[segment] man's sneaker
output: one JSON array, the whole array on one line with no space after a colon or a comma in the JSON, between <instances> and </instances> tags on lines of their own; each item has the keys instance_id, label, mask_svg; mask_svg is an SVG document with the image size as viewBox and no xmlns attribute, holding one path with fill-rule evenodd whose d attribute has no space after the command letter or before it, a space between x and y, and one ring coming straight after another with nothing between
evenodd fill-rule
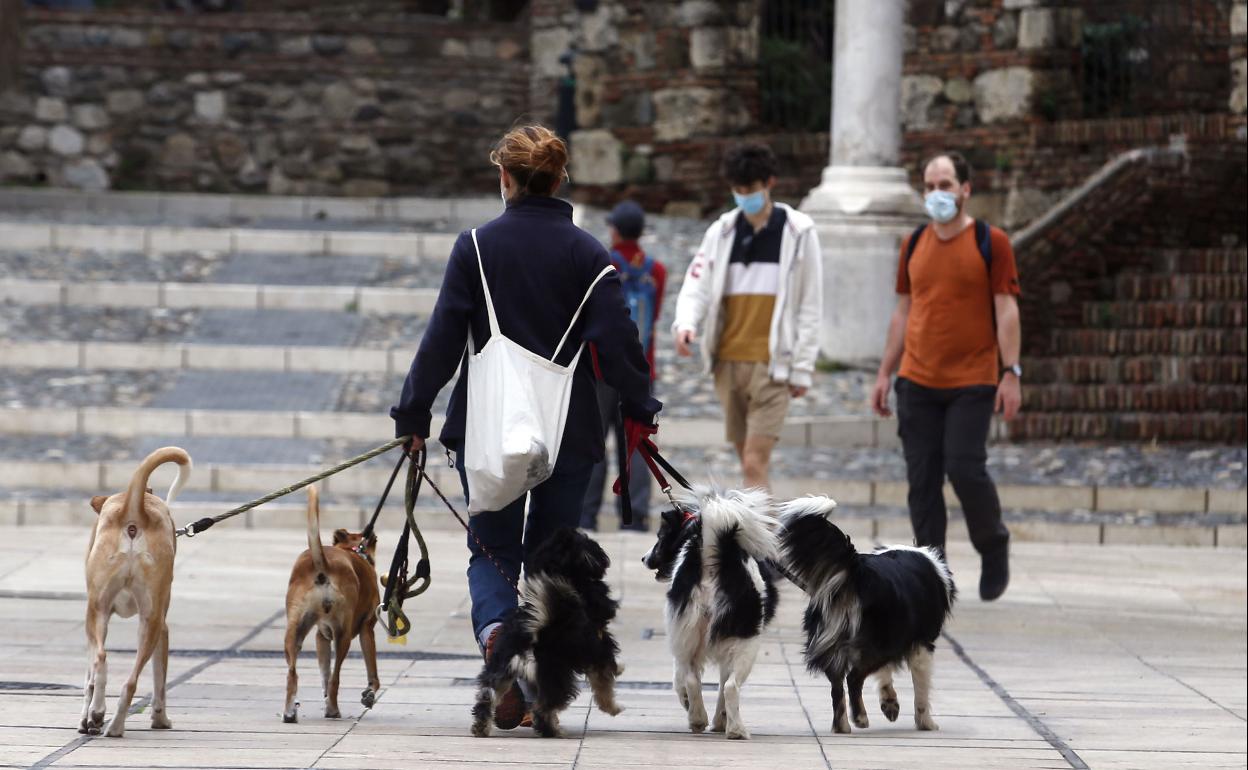
<instances>
[{"instance_id":1,"label":"man's sneaker","mask_svg":"<svg viewBox=\"0 0 1248 770\"><path fill-rule=\"evenodd\" d=\"M981 570L979 589L980 596L983 601L993 601L1000 597L1008 587L1009 581L1009 549L1008 542L994 550L982 555Z\"/></svg>"},{"instance_id":2,"label":"man's sneaker","mask_svg":"<svg viewBox=\"0 0 1248 770\"><path fill-rule=\"evenodd\" d=\"M510 730L518 727L526 716L526 704L518 683L513 681L511 688L503 695L496 705L494 715L494 723L499 729ZM492 631L487 639L484 652L485 660L489 662L501 625Z\"/></svg>"}]
</instances>

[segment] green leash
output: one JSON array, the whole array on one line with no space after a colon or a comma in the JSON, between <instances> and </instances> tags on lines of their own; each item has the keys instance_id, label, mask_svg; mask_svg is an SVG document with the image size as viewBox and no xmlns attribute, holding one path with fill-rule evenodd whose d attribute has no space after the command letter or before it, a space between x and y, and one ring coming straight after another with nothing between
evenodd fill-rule
<instances>
[{"instance_id":1,"label":"green leash","mask_svg":"<svg viewBox=\"0 0 1248 770\"><path fill-rule=\"evenodd\" d=\"M249 502L213 517L205 517L175 531L175 536L193 537L220 522L233 517L283 496L287 495L311 484L334 475L386 452L406 442L407 438L397 438L393 440L310 477Z\"/></svg>"}]
</instances>

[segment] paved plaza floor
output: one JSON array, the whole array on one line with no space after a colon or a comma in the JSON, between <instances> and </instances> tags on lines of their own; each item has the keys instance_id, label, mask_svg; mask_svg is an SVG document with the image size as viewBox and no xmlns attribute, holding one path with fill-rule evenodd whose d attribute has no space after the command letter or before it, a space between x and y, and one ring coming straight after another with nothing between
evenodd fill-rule
<instances>
[{"instance_id":1,"label":"paved plaza floor","mask_svg":"<svg viewBox=\"0 0 1248 770\"><path fill-rule=\"evenodd\" d=\"M650 537L616 533L601 537L614 562L608 577L623 606L615 628L626 668L618 688L624 713L613 718L594 710L585 693L563 717L566 739L542 741L526 728L480 740L469 736L469 709L479 663L469 634L462 534L432 532L433 586L407 605L415 627L405 646L380 643L382 693L371 711L357 703L365 682L362 661L353 656L343 671L342 719L321 718L315 660L301 660L301 722L282 724L285 669L281 654L283 600L289 567L305 545L300 530L251 530L224 526L179 545L170 627L172 648L169 700L173 731L150 731L147 712L131 715L124 739L86 738L76 733L85 656L82 559L87 531L52 527L0 528L0 767L334 768L567 767L585 768L696 767L801 769L808 768L1243 768L1246 764L1246 553L1242 550L1018 544L1011 589L1001 601L987 606L977 600L978 561L966 545L954 544L950 560L963 597L937 650L933 709L940 732L915 732L908 676L898 677L903 715L890 725L868 699L872 726L849 735L831 735L831 702L826 682L807 673L801 663L801 594L786 585L778 619L766 640L741 703L753 740L732 743L715 734L691 735L670 685L671 663L662 629L663 589L639 563ZM137 623L114 618L109 635L109 709L131 666ZM382 548L393 547L395 532L382 531ZM149 693L150 674L145 671L138 696Z\"/></svg>"}]
</instances>

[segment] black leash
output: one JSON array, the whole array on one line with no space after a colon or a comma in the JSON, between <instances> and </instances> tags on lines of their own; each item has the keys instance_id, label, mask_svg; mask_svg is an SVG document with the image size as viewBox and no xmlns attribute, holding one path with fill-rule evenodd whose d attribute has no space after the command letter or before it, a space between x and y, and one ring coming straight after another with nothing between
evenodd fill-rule
<instances>
[{"instance_id":1,"label":"black leash","mask_svg":"<svg viewBox=\"0 0 1248 770\"><path fill-rule=\"evenodd\" d=\"M617 399L614 430L615 430L617 461L622 482L620 492L618 496L619 500L622 526L626 527L631 526L633 520L630 487L629 457L622 405Z\"/></svg>"},{"instance_id":2,"label":"black leash","mask_svg":"<svg viewBox=\"0 0 1248 770\"><path fill-rule=\"evenodd\" d=\"M684 511L684 507L677 503L671 492L672 488L659 468L663 470L685 489L692 491L692 486L659 452L654 442L647 438L639 445L642 455L654 476L677 511ZM787 569L783 563L777 560L767 560L766 564L770 566L804 592L807 591L805 584Z\"/></svg>"},{"instance_id":3,"label":"black leash","mask_svg":"<svg viewBox=\"0 0 1248 770\"><path fill-rule=\"evenodd\" d=\"M419 495L427 454L423 446L414 453L409 466L405 486L405 523L387 574L382 602L378 609L379 618L385 611L384 623L388 638L403 642L412 625L402 609L404 600L423 594L431 584L431 568L427 543L415 519L415 505ZM371 531L407 453L406 447L388 482L372 519L366 528L366 533ZM412 577L408 580L409 554L409 536L416 539L420 552L420 556Z\"/></svg>"}]
</instances>

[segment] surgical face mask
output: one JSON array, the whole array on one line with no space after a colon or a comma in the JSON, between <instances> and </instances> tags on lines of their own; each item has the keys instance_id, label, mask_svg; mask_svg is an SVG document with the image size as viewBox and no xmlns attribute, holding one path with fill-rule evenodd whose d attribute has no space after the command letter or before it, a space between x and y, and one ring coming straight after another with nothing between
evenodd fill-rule
<instances>
[{"instance_id":1,"label":"surgical face mask","mask_svg":"<svg viewBox=\"0 0 1248 770\"><path fill-rule=\"evenodd\" d=\"M958 198L954 193L942 190L935 190L928 193L925 197L925 208L927 213L935 222L943 224L950 223L958 214Z\"/></svg>"},{"instance_id":2,"label":"surgical face mask","mask_svg":"<svg viewBox=\"0 0 1248 770\"><path fill-rule=\"evenodd\" d=\"M743 210L746 215L754 215L762 211L766 204L766 193L763 189L743 196L735 192L732 193L735 204Z\"/></svg>"}]
</instances>

